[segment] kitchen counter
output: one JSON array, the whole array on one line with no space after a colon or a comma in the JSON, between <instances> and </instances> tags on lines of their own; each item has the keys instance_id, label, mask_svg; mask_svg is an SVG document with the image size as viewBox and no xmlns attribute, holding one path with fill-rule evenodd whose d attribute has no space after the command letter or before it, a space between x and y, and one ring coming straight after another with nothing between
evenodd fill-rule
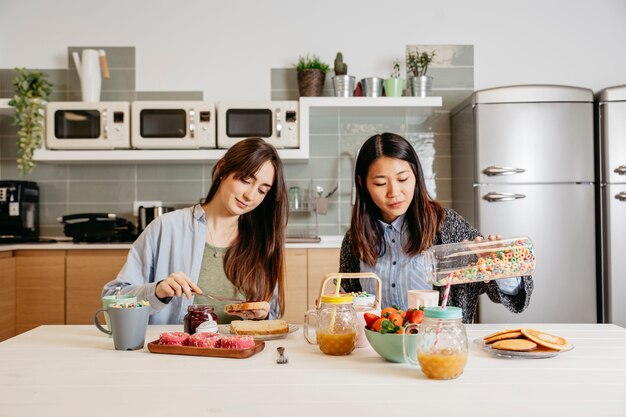
<instances>
[{"instance_id":1,"label":"kitchen counter","mask_svg":"<svg viewBox=\"0 0 626 417\"><path fill-rule=\"evenodd\" d=\"M427 380L415 366L385 362L370 348L357 349L350 356L336 357L323 355L317 347L306 344L300 330L281 340L268 341L263 351L247 359L233 359L155 354L145 349L129 352L114 350L112 340L92 326L43 326L0 343L0 413L3 417L26 416L101 416L122 415L176 416L180 415L221 416L243 415L250 416L392 416L426 415L431 416L622 416L626 414L626 329L610 324L547 324L525 325L568 338L576 348L549 359L505 359L493 357L470 341L507 326L499 324L467 325L470 354L464 374L454 381ZM181 330L181 326L149 326L146 342L157 339L160 332ZM283 346L290 362L285 365L275 364L277 346Z\"/></svg>"},{"instance_id":2,"label":"kitchen counter","mask_svg":"<svg viewBox=\"0 0 626 417\"><path fill-rule=\"evenodd\" d=\"M12 244L0 244L0 252L18 250L82 250L87 249L91 250L108 249L130 249L132 243L75 243L71 241L60 241L56 243L34 243ZM285 248L309 248L313 249L332 248L340 248L344 236L321 236L321 240L319 243L315 242L299 243L287 243Z\"/></svg>"}]
</instances>

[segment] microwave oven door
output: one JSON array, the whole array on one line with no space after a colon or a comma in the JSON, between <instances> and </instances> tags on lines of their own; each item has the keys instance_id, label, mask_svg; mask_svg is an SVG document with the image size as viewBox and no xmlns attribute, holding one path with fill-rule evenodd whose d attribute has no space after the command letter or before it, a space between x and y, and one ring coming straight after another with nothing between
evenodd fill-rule
<instances>
[{"instance_id":1,"label":"microwave oven door","mask_svg":"<svg viewBox=\"0 0 626 417\"><path fill-rule=\"evenodd\" d=\"M215 133L214 108L213 104L202 102L132 102L132 144L134 148L143 149L184 149L215 148Z\"/></svg>"},{"instance_id":2,"label":"microwave oven door","mask_svg":"<svg viewBox=\"0 0 626 417\"><path fill-rule=\"evenodd\" d=\"M224 102L220 103L218 111L218 148L229 148L242 139L253 137L260 137L277 148L299 148L299 132L297 112L297 102L286 101L282 102L240 103L232 103Z\"/></svg>"}]
</instances>

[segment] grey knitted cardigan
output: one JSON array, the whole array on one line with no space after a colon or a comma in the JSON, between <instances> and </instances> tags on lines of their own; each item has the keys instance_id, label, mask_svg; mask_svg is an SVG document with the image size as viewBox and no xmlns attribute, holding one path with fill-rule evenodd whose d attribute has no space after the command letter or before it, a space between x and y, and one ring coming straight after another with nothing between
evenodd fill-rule
<instances>
[{"instance_id":1,"label":"grey knitted cardigan","mask_svg":"<svg viewBox=\"0 0 626 417\"><path fill-rule=\"evenodd\" d=\"M533 289L532 276L524 276L523 281L523 286L515 297L501 293L495 281L453 285L451 287L447 305L461 307L463 311L463 323L474 323L479 295L486 292L493 302L500 303L509 310L515 313L521 312L528 306ZM461 216L453 210L446 208L445 212L446 216L433 244L443 244L459 242L466 240L473 240L481 234ZM348 230L342 243L339 268L341 273L360 272L360 260L352 253L352 240ZM360 285L357 279L342 280L342 286L345 291L360 291ZM440 302L442 298L445 287L436 287L440 292Z\"/></svg>"}]
</instances>

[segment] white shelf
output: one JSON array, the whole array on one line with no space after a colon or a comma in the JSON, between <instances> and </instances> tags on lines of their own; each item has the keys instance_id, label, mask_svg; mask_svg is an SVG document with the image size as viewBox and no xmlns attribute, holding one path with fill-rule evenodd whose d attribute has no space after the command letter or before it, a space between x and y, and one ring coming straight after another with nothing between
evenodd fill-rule
<instances>
[{"instance_id":1,"label":"white shelf","mask_svg":"<svg viewBox=\"0 0 626 417\"><path fill-rule=\"evenodd\" d=\"M36 162L49 163L66 163L70 164L91 163L113 164L118 163L169 163L173 164L186 162L193 163L200 163L210 161L216 161L223 157L226 152L226 149L202 149L180 150L58 150L40 149L35 151L33 158ZM306 160L308 156L308 146L304 157L301 149L278 149L280 158L286 161Z\"/></svg>"},{"instance_id":2,"label":"white shelf","mask_svg":"<svg viewBox=\"0 0 626 417\"><path fill-rule=\"evenodd\" d=\"M0 99L0 110L14 110L14 108L8 104L11 99L7 98L4 98Z\"/></svg>"},{"instance_id":3,"label":"white shelf","mask_svg":"<svg viewBox=\"0 0 626 417\"><path fill-rule=\"evenodd\" d=\"M442 97L346 97L302 97L300 100L300 113L303 107L350 108L358 107L379 108L388 108L392 107L399 108L426 107L442 107Z\"/></svg>"},{"instance_id":4,"label":"white shelf","mask_svg":"<svg viewBox=\"0 0 626 417\"><path fill-rule=\"evenodd\" d=\"M279 149L278 153L285 163L307 161L309 157L309 136L311 111L347 112L358 114L405 111L415 111L430 113L435 108L442 106L442 97L436 97L302 97L299 105L300 121L300 149ZM33 159L37 162L46 163L67 163L71 164L90 163L112 164L121 163L199 163L219 160L227 151L223 149L181 150L58 150L40 149L35 151ZM0 108L4 108L1 101ZM7 103L5 107L10 108Z\"/></svg>"}]
</instances>

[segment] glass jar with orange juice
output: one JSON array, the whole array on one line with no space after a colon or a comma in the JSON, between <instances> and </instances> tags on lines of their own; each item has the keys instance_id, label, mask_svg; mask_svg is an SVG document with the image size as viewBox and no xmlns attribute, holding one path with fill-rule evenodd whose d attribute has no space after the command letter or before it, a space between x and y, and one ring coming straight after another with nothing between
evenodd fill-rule
<instances>
[{"instance_id":1,"label":"glass jar with orange juice","mask_svg":"<svg viewBox=\"0 0 626 417\"><path fill-rule=\"evenodd\" d=\"M419 365L422 371L428 378L444 380L457 378L462 374L467 361L468 349L468 342L465 328L462 322L462 309L458 307L437 307L424 307L424 320L421 325L411 324L405 328L405 334L410 334L413 328L418 328L417 347L417 362L407 353L408 338L404 337L405 360L415 365Z\"/></svg>"},{"instance_id":2,"label":"glass jar with orange juice","mask_svg":"<svg viewBox=\"0 0 626 417\"><path fill-rule=\"evenodd\" d=\"M315 310L310 310L305 314L304 327L304 336L307 342L311 344L318 344L321 351L326 354L331 355L349 355L356 347L358 324L356 313L353 304L352 295L339 294L337 295L322 295L320 299L321 303L319 308ZM315 316L317 320L316 335L316 340L312 340L309 336L309 320L311 316Z\"/></svg>"}]
</instances>

